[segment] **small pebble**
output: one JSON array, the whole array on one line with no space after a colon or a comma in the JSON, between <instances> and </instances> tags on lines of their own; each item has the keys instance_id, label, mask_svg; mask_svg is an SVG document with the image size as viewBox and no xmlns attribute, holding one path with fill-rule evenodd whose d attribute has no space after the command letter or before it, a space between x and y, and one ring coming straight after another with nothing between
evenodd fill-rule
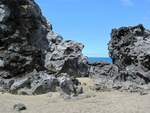
<instances>
[{"instance_id":1,"label":"small pebble","mask_svg":"<svg viewBox=\"0 0 150 113\"><path fill-rule=\"evenodd\" d=\"M25 105L21 103L17 103L19 104L15 104L13 107L14 110L19 111L26 110L27 109Z\"/></svg>"}]
</instances>

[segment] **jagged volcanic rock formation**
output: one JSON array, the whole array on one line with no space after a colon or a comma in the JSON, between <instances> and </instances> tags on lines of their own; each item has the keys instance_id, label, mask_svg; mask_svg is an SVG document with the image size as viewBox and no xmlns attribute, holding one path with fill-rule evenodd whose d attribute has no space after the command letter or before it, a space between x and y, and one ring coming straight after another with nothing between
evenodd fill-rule
<instances>
[{"instance_id":1,"label":"jagged volcanic rock formation","mask_svg":"<svg viewBox=\"0 0 150 113\"><path fill-rule=\"evenodd\" d=\"M103 66L101 63L96 66L94 64L92 65L90 70L91 76L93 75L96 81L96 83L99 89L106 88L106 87L112 89L112 88L119 89L125 89L133 91L137 91L145 89L150 89L149 82L150 84L150 31L144 28L143 25L136 25L138 26L130 27L122 27L118 29L113 29L111 35L111 40L109 43L109 54L113 61L112 64L105 64L104 62ZM91 73L94 72L96 73Z\"/></svg>"},{"instance_id":2,"label":"jagged volcanic rock formation","mask_svg":"<svg viewBox=\"0 0 150 113\"><path fill-rule=\"evenodd\" d=\"M33 1L21 0L3 0L5 1L1 1L1 7L0 12L1 10L0 21L1 25L0 26L0 36L1 34L0 43L0 55L1 67L0 76L4 78L10 78L16 76L20 76L25 73L32 72L35 68L39 71L44 69L44 52L42 52L46 47L47 46L48 48L48 40L46 39L46 35L48 31L49 27L46 22L45 18L41 15L41 12L37 5L35 5Z\"/></svg>"},{"instance_id":3,"label":"jagged volcanic rock formation","mask_svg":"<svg viewBox=\"0 0 150 113\"><path fill-rule=\"evenodd\" d=\"M82 76L88 76L88 63L86 57L85 58L82 54L83 44L75 42L70 40L66 40L66 41L62 39L62 37L56 34L54 34L51 32L48 33L48 38L50 46L50 51L47 52L45 60L45 67L50 71L48 72L54 73L58 73L56 74L62 73L66 73L70 75L71 76L81 77Z\"/></svg>"},{"instance_id":4,"label":"jagged volcanic rock formation","mask_svg":"<svg viewBox=\"0 0 150 113\"><path fill-rule=\"evenodd\" d=\"M117 75L118 77L118 67L112 64L105 62L97 62L89 64L90 66L89 74L91 78L92 77L95 81L96 90L105 90L109 88L112 89L113 83L114 85L114 81L116 77Z\"/></svg>"},{"instance_id":5,"label":"jagged volcanic rock formation","mask_svg":"<svg viewBox=\"0 0 150 113\"><path fill-rule=\"evenodd\" d=\"M113 61L113 64L103 63L96 63L92 64L88 63L86 57L83 56L82 51L84 46L80 43L75 42L70 40L64 40L63 37L52 31L52 25L48 23L44 16L43 16L39 7L33 0L0 0L0 91L9 92L16 94L27 94L29 95L46 93L50 91L56 91L56 87L60 87L61 90L68 95L76 95L82 92L79 81L76 80L75 77L88 76L94 77L97 85L97 89L105 89L109 88L133 90L137 90L150 89L149 82L150 84L150 31L146 29L141 25L133 27L124 27L117 29L112 29L111 40L109 43L109 54Z\"/></svg>"},{"instance_id":6,"label":"jagged volcanic rock formation","mask_svg":"<svg viewBox=\"0 0 150 113\"><path fill-rule=\"evenodd\" d=\"M120 79L125 80L123 81L129 80L134 81L138 84L146 84L150 82L150 49L150 31L146 29L141 25L137 25L139 26L131 27L124 27L117 29L113 29L112 32L112 38L109 44L109 51L113 61L113 64L117 65L120 73L121 73Z\"/></svg>"},{"instance_id":7,"label":"jagged volcanic rock formation","mask_svg":"<svg viewBox=\"0 0 150 113\"><path fill-rule=\"evenodd\" d=\"M43 16L39 7L33 0L0 0L0 86L1 90L8 91L13 93L24 92L24 93L37 94L44 93L48 91L54 90L55 85L56 81L60 82L56 78L62 75L60 74L65 72L68 77L72 75L76 77L79 76L87 76L88 72L88 67L86 58L82 54L83 45L72 41L66 41L60 36L52 31L52 25L48 23L44 16Z\"/></svg>"}]
</instances>

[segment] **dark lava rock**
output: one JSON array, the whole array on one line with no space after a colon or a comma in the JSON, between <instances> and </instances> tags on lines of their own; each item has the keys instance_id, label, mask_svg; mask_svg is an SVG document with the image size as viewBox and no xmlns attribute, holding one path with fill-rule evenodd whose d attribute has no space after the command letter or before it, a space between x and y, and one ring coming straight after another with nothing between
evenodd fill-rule
<instances>
[{"instance_id":1,"label":"dark lava rock","mask_svg":"<svg viewBox=\"0 0 150 113\"><path fill-rule=\"evenodd\" d=\"M74 77L89 76L93 77L96 81L97 89L107 87L117 89L125 89L133 91L138 91L144 89L150 89L149 85L150 81L150 31L146 29L141 25L133 27L124 27L117 29L112 29L111 40L109 43L109 54L113 61L113 64L103 63L97 63L89 64L86 57L83 56L82 51L84 46L80 43L75 42L70 40L63 40L63 37L52 31L52 25L48 23L44 16L43 16L39 7L33 0L1 0L0 3L0 90L6 92L10 92L16 94L35 94L33 95L39 94L46 93L50 91L56 91L56 87L60 87L62 91L68 95L76 95L80 92L82 92L80 85Z\"/></svg>"},{"instance_id":2,"label":"dark lava rock","mask_svg":"<svg viewBox=\"0 0 150 113\"><path fill-rule=\"evenodd\" d=\"M15 104L13 107L14 110L19 111L26 110L27 109L25 105L21 103L17 103L19 104Z\"/></svg>"},{"instance_id":3,"label":"dark lava rock","mask_svg":"<svg viewBox=\"0 0 150 113\"><path fill-rule=\"evenodd\" d=\"M82 50L84 46L80 43L75 42L70 40L62 40L62 37L58 35L51 32L48 33L48 38L50 46L50 51L46 54L45 63L45 67L50 71L48 72L55 73L66 73L72 76L80 77L83 76L88 76L88 69L89 69L88 65L87 58L83 56L82 51Z\"/></svg>"},{"instance_id":4,"label":"dark lava rock","mask_svg":"<svg viewBox=\"0 0 150 113\"><path fill-rule=\"evenodd\" d=\"M3 78L11 78L16 76L20 76L23 74L31 72L35 69L39 71L44 70L44 52L48 47L48 41L46 38L47 32L49 31L49 27L46 20L41 14L41 12L39 8L35 2L31 0L13 0L11 1L7 0L3 0L5 1L1 1L0 6L0 38L0 68L0 76Z\"/></svg>"},{"instance_id":5,"label":"dark lava rock","mask_svg":"<svg viewBox=\"0 0 150 113\"><path fill-rule=\"evenodd\" d=\"M96 88L99 89L107 89L105 88L115 89L128 90L132 92L142 91L144 89L149 90L150 88L149 84L150 82L150 35L150 31L144 28L143 25L136 25L138 26L130 27L122 27L118 29L113 29L111 35L111 40L108 45L109 45L109 52L110 56L112 59L112 64L103 63L95 64L91 64L90 73L92 77L96 78L95 80Z\"/></svg>"},{"instance_id":6,"label":"dark lava rock","mask_svg":"<svg viewBox=\"0 0 150 113\"><path fill-rule=\"evenodd\" d=\"M39 7L33 0L1 0L0 3L0 90L20 94L40 94L45 93L49 91L55 91L55 87L59 84L57 77L61 77L61 73L66 73L70 76L78 77L79 76L88 76L88 69L89 69L86 57L82 56L82 50L84 46L80 43L72 41L65 41L61 36L57 34L52 31L52 25L48 23L44 16L43 16Z\"/></svg>"},{"instance_id":7,"label":"dark lava rock","mask_svg":"<svg viewBox=\"0 0 150 113\"><path fill-rule=\"evenodd\" d=\"M1 78L0 82L1 90L4 91L2 90L13 93L14 94L30 95L34 95L46 93L52 91L56 91L56 87L58 86L58 82L57 78L52 75L48 75L48 74L44 72L40 72L34 71L30 73L25 76L21 77L14 77L10 79L7 79Z\"/></svg>"},{"instance_id":8,"label":"dark lava rock","mask_svg":"<svg viewBox=\"0 0 150 113\"><path fill-rule=\"evenodd\" d=\"M150 31L144 28L143 25L137 25L139 26L131 27L124 27L117 29L113 29L112 32L112 38L109 44L109 52L114 64L118 67L120 74L120 75L118 78L119 80L124 81L130 81L135 82L138 84L148 84L150 81L150 56Z\"/></svg>"},{"instance_id":9,"label":"dark lava rock","mask_svg":"<svg viewBox=\"0 0 150 113\"><path fill-rule=\"evenodd\" d=\"M78 95L83 93L83 88L82 90L81 84L78 80L72 77L70 78L66 73L62 73L61 75L62 76L58 78L59 82L59 86L60 86L62 92L67 95L70 96L78 96Z\"/></svg>"},{"instance_id":10,"label":"dark lava rock","mask_svg":"<svg viewBox=\"0 0 150 113\"><path fill-rule=\"evenodd\" d=\"M118 75L118 67L112 64L105 62L97 62L89 64L90 65L89 76L95 80L95 89L98 90L103 90L112 89L114 82L115 79Z\"/></svg>"}]
</instances>

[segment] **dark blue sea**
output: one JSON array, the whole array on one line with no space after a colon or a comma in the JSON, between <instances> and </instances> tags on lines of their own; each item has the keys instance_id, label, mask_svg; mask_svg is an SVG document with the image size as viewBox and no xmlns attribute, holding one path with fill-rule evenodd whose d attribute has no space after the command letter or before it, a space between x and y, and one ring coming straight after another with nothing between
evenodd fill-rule
<instances>
[{"instance_id":1,"label":"dark blue sea","mask_svg":"<svg viewBox=\"0 0 150 113\"><path fill-rule=\"evenodd\" d=\"M112 59L109 57L88 57L88 61L91 63L96 62L102 62L100 61L105 62L112 63Z\"/></svg>"}]
</instances>

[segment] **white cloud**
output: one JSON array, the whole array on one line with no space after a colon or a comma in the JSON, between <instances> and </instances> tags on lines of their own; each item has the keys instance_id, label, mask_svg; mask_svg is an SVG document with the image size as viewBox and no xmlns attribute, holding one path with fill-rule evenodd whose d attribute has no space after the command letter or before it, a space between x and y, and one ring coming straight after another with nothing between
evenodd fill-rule
<instances>
[{"instance_id":1,"label":"white cloud","mask_svg":"<svg viewBox=\"0 0 150 113\"><path fill-rule=\"evenodd\" d=\"M134 5L133 0L121 0L122 4L126 6L133 6Z\"/></svg>"}]
</instances>

